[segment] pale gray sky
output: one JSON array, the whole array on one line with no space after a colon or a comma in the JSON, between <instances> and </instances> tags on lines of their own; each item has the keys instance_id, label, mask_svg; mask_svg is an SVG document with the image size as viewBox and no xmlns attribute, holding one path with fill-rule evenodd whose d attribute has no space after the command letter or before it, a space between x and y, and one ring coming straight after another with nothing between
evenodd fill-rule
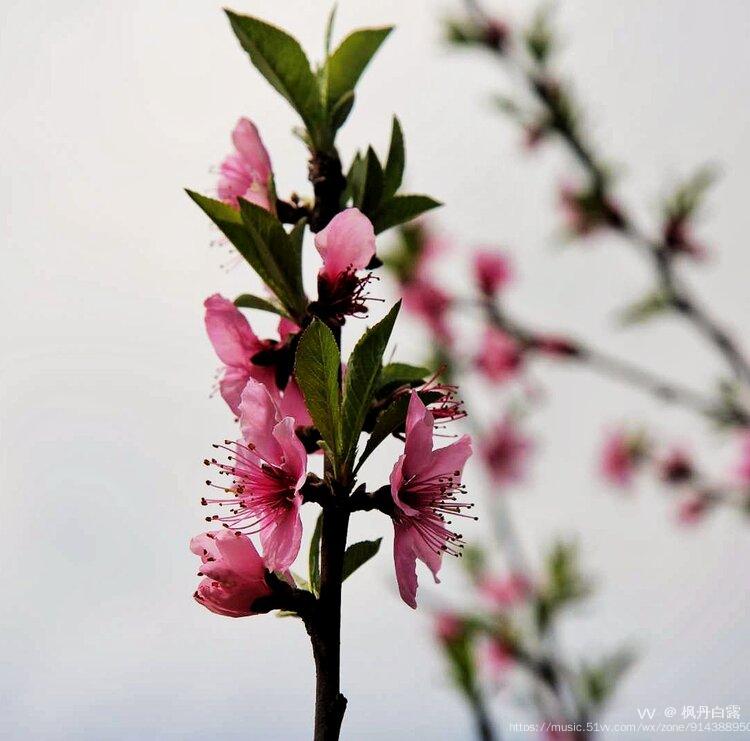
<instances>
[{"instance_id":1,"label":"pale gray sky","mask_svg":"<svg viewBox=\"0 0 750 741\"><path fill-rule=\"evenodd\" d=\"M305 188L305 151L288 133L296 118L246 61L216 3L203 0L128 2L3 0L1 14L0 206L4 230L1 394L4 590L1 608L0 727L4 739L307 738L312 710L312 664L302 626L272 617L233 621L212 615L191 602L197 564L186 543L202 526L202 460L211 442L232 433L231 419L220 400L207 398L217 362L203 334L201 301L216 290L230 296L258 285L244 267L225 274L206 219L181 192L184 185L211 193L215 177L210 171L228 151L230 129L241 114L255 119L269 147L281 192ZM695 531L675 529L664 494L646 487L633 497L613 496L592 475L596 442L606 422L644 419L657 433L700 445L717 474L732 456L694 418L574 370L538 368L550 400L531 422L541 449L530 483L512 499L529 549L535 553L553 534L578 533L587 565L599 580L600 592L565 628L562 639L572 655L602 651L631 639L644 654L606 716L610 722L631 721L638 705L739 704L750 718L750 665L747 525L723 513ZM511 296L515 310L554 329L574 328L583 336L697 385L713 383L721 366L684 328L667 323L646 331L612 331L613 312L647 286L647 270L612 240L568 251L555 248L554 185L565 171L564 160L547 148L532 157L519 152L517 133L486 103L491 92L509 87L489 59L447 51L438 42L438 19L450 2L342 0L337 34L358 25L394 23L398 26L362 82L355 111L340 138L343 155L369 143L386 148L391 114L399 113L407 139L409 184L446 202L439 222L463 244L501 243L516 253L522 280ZM559 18L567 43L561 60L589 111L595 139L623 168L622 196L653 220L652 200L675 176L710 158L725 167L701 233L720 254L691 278L744 340L748 335L748 143L750 5L741 1L572 1L561 3ZM390 524L376 515L356 519L353 536L385 534L384 552L345 588L344 689L350 700L344 737L356 739L470 738L468 717L447 684L431 642L426 611L412 613L396 596L390 556ZM328 3L242 1L233 6L286 26L314 55L319 51ZM457 594L458 570L446 568L443 587L422 589L424 604ZM394 446L367 467L373 481L391 465ZM401 323L398 345L413 357L414 331ZM523 18L529 2L510 1L496 4ZM484 522L465 535L484 533Z\"/></svg>"}]
</instances>

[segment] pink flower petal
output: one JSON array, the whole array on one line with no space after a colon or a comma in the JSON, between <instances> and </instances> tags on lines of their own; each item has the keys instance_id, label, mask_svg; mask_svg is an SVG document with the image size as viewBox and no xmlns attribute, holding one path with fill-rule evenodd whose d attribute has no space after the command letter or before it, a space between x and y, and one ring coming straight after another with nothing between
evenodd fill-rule
<instances>
[{"instance_id":1,"label":"pink flower petal","mask_svg":"<svg viewBox=\"0 0 750 741\"><path fill-rule=\"evenodd\" d=\"M278 409L266 386L250 377L242 393L240 405L240 425L245 443L254 446L256 453L265 461L272 464L281 465L283 458L283 450L272 433L278 420Z\"/></svg>"},{"instance_id":2,"label":"pink flower petal","mask_svg":"<svg viewBox=\"0 0 750 741\"><path fill-rule=\"evenodd\" d=\"M365 268L375 254L375 236L373 226L369 219L356 208L349 208L336 215L324 229L315 236L315 245L323 260L322 274L331 279L350 269L356 270Z\"/></svg>"},{"instance_id":3,"label":"pink flower petal","mask_svg":"<svg viewBox=\"0 0 750 741\"><path fill-rule=\"evenodd\" d=\"M299 512L302 496L297 493L288 507L278 518L273 525L261 530L260 537L263 548L264 558L270 571L283 571L289 568L299 553L302 535L302 524Z\"/></svg>"},{"instance_id":4,"label":"pink flower petal","mask_svg":"<svg viewBox=\"0 0 750 741\"><path fill-rule=\"evenodd\" d=\"M236 308L232 302L218 294L214 294L203 303L206 309L205 318L205 324L208 336L220 360L228 366L249 367L250 363L250 357L261 348L261 343L252 330L244 315Z\"/></svg>"}]
</instances>

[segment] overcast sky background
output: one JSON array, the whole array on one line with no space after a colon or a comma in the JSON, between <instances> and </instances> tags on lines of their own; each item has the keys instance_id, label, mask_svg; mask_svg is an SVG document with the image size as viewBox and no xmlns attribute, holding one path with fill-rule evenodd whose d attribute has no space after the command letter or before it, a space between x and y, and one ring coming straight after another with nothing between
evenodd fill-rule
<instances>
[{"instance_id":1,"label":"overcast sky background","mask_svg":"<svg viewBox=\"0 0 750 741\"><path fill-rule=\"evenodd\" d=\"M214 168L229 150L229 132L240 114L255 119L271 152L280 192L307 191L305 150L288 132L297 119L246 60L216 3L203 0L126 2L4 0L0 5L0 147L3 238L1 375L3 597L0 603L0 735L8 739L308 738L312 713L313 669L305 634L296 622L268 617L235 621L212 615L192 602L197 563L186 544L202 527L202 460L212 442L232 434L232 421L220 398L208 398L217 362L203 333L201 302L215 290L230 296L259 287L248 269L221 270L226 254L208 246L215 234L181 189L214 190ZM646 485L630 497L609 493L592 472L597 443L606 424L642 419L659 434L697 446L717 475L729 466L733 452L694 418L573 368L540 367L533 373L550 398L530 423L540 442L531 480L511 501L524 540L533 555L555 534L579 534L586 566L597 578L599 593L567 623L560 639L569 655L590 657L629 641L643 654L605 717L611 722L635 721L638 706L739 704L750 719L750 662L747 524L724 512L693 531L678 529L665 494ZM724 369L683 326L664 321L647 330L613 331L615 311L648 287L648 270L613 239L565 251L556 244L555 184L569 170L554 146L531 156L520 151L518 133L491 109L489 94L510 87L491 59L447 50L440 44L438 19L452 8L450 2L341 0L336 39L356 25L396 23L397 27L359 87L357 105L340 138L343 157L370 143L385 151L392 113L399 113L406 136L408 186L445 201L438 223L466 249L478 243L501 243L516 254L520 280L510 297L515 310L551 329L574 329L586 339L698 386L713 384ZM748 251L750 5L742 1L616 0L602 2L560 2L559 20L566 41L561 60L587 109L597 144L622 166L621 197L652 225L655 198L680 174L709 159L724 167L700 233L719 254L689 276L734 331L749 341ZM350 700L344 737L354 739L469 739L469 718L448 684L431 640L428 610L413 612L396 598L389 521L374 515L354 518L352 537L386 535L381 555L345 586L343 687ZM239 0L233 7L283 25L318 57L328 3ZM438 591L423 578L423 606L460 596L460 571L450 566ZM419 360L419 330L402 321L396 334L403 359ZM366 478L377 486L398 450L394 445L372 460ZM508 0L495 6L523 19L530 3ZM487 409L503 409L480 386L469 393ZM465 534L482 538L487 519ZM477 466L469 477L480 490Z\"/></svg>"}]
</instances>

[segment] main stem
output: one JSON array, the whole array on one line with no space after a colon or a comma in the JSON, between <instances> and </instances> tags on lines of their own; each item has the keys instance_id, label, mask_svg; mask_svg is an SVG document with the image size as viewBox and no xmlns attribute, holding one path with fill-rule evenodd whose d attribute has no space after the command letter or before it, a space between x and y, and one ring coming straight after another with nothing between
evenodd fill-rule
<instances>
[{"instance_id":1,"label":"main stem","mask_svg":"<svg viewBox=\"0 0 750 741\"><path fill-rule=\"evenodd\" d=\"M309 627L316 669L316 689L314 741L338 741L347 701L340 690L341 604L341 594L344 558L347 537L349 513L344 500L345 494L337 493L334 501L324 507L321 540L320 594L314 621Z\"/></svg>"},{"instance_id":2,"label":"main stem","mask_svg":"<svg viewBox=\"0 0 750 741\"><path fill-rule=\"evenodd\" d=\"M338 741L347 701L340 689L341 625L341 598L344 558L348 531L349 511L348 504L349 488L336 478L337 473L326 458L325 473L331 487L331 496L323 505L321 537L320 592L314 617L308 624L316 669L316 688L314 741ZM309 165L309 179L314 188L315 200L309 219L310 228L314 233L322 230L341 209L341 198L346 185L338 154L334 149L329 152L313 151ZM332 327L337 343L340 347L340 327Z\"/></svg>"}]
</instances>

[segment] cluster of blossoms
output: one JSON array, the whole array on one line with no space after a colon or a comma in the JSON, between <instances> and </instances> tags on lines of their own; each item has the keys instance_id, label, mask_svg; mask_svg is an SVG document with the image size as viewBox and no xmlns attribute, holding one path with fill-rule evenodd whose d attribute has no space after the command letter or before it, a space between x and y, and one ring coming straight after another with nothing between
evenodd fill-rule
<instances>
[{"instance_id":1,"label":"cluster of blossoms","mask_svg":"<svg viewBox=\"0 0 750 741\"><path fill-rule=\"evenodd\" d=\"M218 498L203 497L202 504L217 507L222 512L205 518L226 528L195 537L190 546L203 562L196 600L213 612L234 616L253 615L253 599L269 594L263 571L286 574L299 553L303 536L300 509L306 500L304 491L308 476L308 455L318 452L314 423L294 373L294 357L302 329L291 317L280 318L277 338L259 339L243 313L229 300L216 293L205 301L205 324L208 337L224 367L219 382L220 394L239 421L240 439L213 446L226 454L204 462L230 481L223 484L206 482L223 493ZM444 420L456 417L452 390L426 383L417 390L401 387L397 394L410 396L404 426L404 451L395 463L390 478L391 515L394 528L394 556L399 592L406 603L416 608L416 559L423 561L437 579L443 554L460 554L460 536L449 528L447 521L473 504L463 500L462 471L472 449L468 436L433 451L434 417ZM313 240L323 262L318 274L318 299L310 304L310 313L340 327L347 317L366 313L363 272L375 256L375 234L371 221L355 207L339 212ZM254 124L243 117L231 133L236 150L221 165L218 191L222 201L234 209L244 199L271 211L272 173L269 156ZM263 552L261 558L249 538L258 534ZM431 412L420 397L420 390L430 401Z\"/></svg>"},{"instance_id":2,"label":"cluster of blossoms","mask_svg":"<svg viewBox=\"0 0 750 741\"><path fill-rule=\"evenodd\" d=\"M610 431L604 441L600 455L600 467L602 475L609 484L620 489L627 489L633 484L637 474L649 470L677 497L677 520L683 524L693 524L700 521L719 504L734 506L745 512L750 511L750 433L744 430L738 434L738 450L737 459L733 469L720 481L709 480L700 470L693 456L684 447L672 446L663 450L649 437L641 431L631 431L625 428L620 428Z\"/></svg>"}]
</instances>

